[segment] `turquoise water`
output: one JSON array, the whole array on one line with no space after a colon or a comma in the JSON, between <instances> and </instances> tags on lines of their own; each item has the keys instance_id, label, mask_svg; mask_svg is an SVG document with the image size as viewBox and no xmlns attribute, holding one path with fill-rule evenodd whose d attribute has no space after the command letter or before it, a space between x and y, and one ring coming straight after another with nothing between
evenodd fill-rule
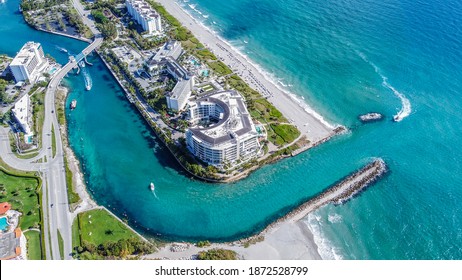
<instances>
[{"instance_id":1,"label":"turquoise water","mask_svg":"<svg viewBox=\"0 0 462 280\"><path fill-rule=\"evenodd\" d=\"M5 217L1 217L0 220L0 231L6 231L8 227L9 226L7 222L7 218Z\"/></svg>"},{"instance_id":2,"label":"turquoise water","mask_svg":"<svg viewBox=\"0 0 462 280\"><path fill-rule=\"evenodd\" d=\"M460 204L462 196L461 136L459 127L462 117L462 100L458 93L462 92L462 3L455 1L439 1L428 4L422 1L378 1L308 0L269 1L232 0L226 1L198 0L188 2L203 14L187 9L257 63L282 86L302 96L331 122L344 124L350 128L349 133L298 156L261 168L246 179L230 185L210 185L192 180L181 170L136 113L98 57L89 57L94 67L87 67L94 83L91 92L85 92L82 76L71 76L65 81L72 89L68 102L78 99L78 108L68 113L70 142L82 164L89 190L98 203L105 205L145 234L178 240L231 240L256 232L297 205L376 157L382 157L390 167L389 175L345 205L324 207L307 218L306 224L312 230L323 257L355 259L462 259L462 210ZM14 38L12 31L21 27L23 42L35 38L43 43L45 51L66 58L44 38L50 39L74 53L78 52L83 43L46 34L28 28L12 10L0 4L0 13L3 18L9 17L11 25L0 27L0 34ZM376 110L387 117L385 121L362 126L357 119L358 114ZM392 122L391 118L401 110L408 99L412 112L399 123ZM0 51L13 55L22 44L15 48L1 40ZM156 196L148 189L151 181L156 184ZM6 6L17 7L11 0Z\"/></svg>"}]
</instances>

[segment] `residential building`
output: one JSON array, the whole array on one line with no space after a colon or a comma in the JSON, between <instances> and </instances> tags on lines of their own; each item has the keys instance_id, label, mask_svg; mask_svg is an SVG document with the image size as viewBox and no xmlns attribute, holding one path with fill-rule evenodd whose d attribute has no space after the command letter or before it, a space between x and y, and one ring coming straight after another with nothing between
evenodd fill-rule
<instances>
[{"instance_id":1,"label":"residential building","mask_svg":"<svg viewBox=\"0 0 462 280\"><path fill-rule=\"evenodd\" d=\"M32 125L32 115L30 102L30 98L28 94L26 94L18 100L15 104L13 109L12 110L14 116L21 128L25 135L26 142L28 141L29 137L33 135L33 133L31 129Z\"/></svg>"},{"instance_id":2,"label":"residential building","mask_svg":"<svg viewBox=\"0 0 462 280\"><path fill-rule=\"evenodd\" d=\"M43 71L49 66L48 61L45 57L41 44L30 41L25 44L18 53L12 61L9 66L12 73L16 82L30 81L30 83L34 83L37 79L42 71Z\"/></svg>"},{"instance_id":3,"label":"residential building","mask_svg":"<svg viewBox=\"0 0 462 280\"><path fill-rule=\"evenodd\" d=\"M181 111L184 107L189 99L191 95L193 86L194 86L193 78L185 80L179 80L173 89L172 92L166 94L166 99L169 110L170 109L176 112Z\"/></svg>"},{"instance_id":4,"label":"residential building","mask_svg":"<svg viewBox=\"0 0 462 280\"><path fill-rule=\"evenodd\" d=\"M129 13L142 27L146 31L150 34L154 33L158 33L162 32L162 27L160 15L152 8L149 4L142 0L126 0L126 6Z\"/></svg>"},{"instance_id":5,"label":"residential building","mask_svg":"<svg viewBox=\"0 0 462 280\"><path fill-rule=\"evenodd\" d=\"M169 109L177 112L182 110L187 103L191 95L194 84L194 77L175 60L171 57L168 57L165 59L166 63L167 72L172 75L175 80L177 80L177 83L171 92L166 95L166 99L167 103Z\"/></svg>"},{"instance_id":6,"label":"residential building","mask_svg":"<svg viewBox=\"0 0 462 280\"><path fill-rule=\"evenodd\" d=\"M188 150L201 161L219 168L223 168L227 165L233 167L241 162L249 160L257 156L260 149L257 132L241 95L234 91L222 91L211 94L189 103L188 114L188 118L191 126L186 133L186 142Z\"/></svg>"}]
</instances>

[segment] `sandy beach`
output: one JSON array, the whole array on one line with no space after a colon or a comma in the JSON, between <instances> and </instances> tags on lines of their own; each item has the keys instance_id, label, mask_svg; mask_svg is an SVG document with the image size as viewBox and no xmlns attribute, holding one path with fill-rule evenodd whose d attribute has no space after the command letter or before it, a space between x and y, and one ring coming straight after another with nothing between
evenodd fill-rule
<instances>
[{"instance_id":1,"label":"sandy beach","mask_svg":"<svg viewBox=\"0 0 462 280\"><path fill-rule=\"evenodd\" d=\"M157 0L171 14L193 33L193 35L253 88L258 91L272 103L312 142L317 142L332 135L334 127L328 123L318 114L302 101L295 98L289 93L282 90L275 84L261 73L256 66L230 45L184 11L176 2L169 0ZM223 243L215 243L206 248L199 248L192 244L186 243L170 243L155 253L144 257L150 259L191 259L201 251L212 248L221 248L236 251L242 259L253 259L257 260L266 259L321 259L312 233L303 221L303 217L314 209L308 209L297 215L296 219L291 219L269 228L263 233L264 240L244 248L243 242Z\"/></svg>"},{"instance_id":2,"label":"sandy beach","mask_svg":"<svg viewBox=\"0 0 462 280\"><path fill-rule=\"evenodd\" d=\"M169 0L156 0L165 7L167 11L177 19L187 28L191 31L193 35L244 80L254 89L258 91L280 110L285 117L292 123L312 142L316 142L327 137L332 134L334 127L327 122L317 113L301 100L298 99L293 95L280 89L276 84L262 74L258 68L245 57L229 44L183 10L175 1Z\"/></svg>"},{"instance_id":3,"label":"sandy beach","mask_svg":"<svg viewBox=\"0 0 462 280\"><path fill-rule=\"evenodd\" d=\"M267 232L264 236L264 241L258 242L246 248L240 242L228 243L214 243L210 246L205 248L198 248L192 244L184 243L170 243L166 246L160 249L156 253L144 256L147 259L194 259L199 252L214 248L221 248L235 251L241 259L250 260L317 260L321 259L314 241L312 234L302 220L295 222L287 222Z\"/></svg>"}]
</instances>

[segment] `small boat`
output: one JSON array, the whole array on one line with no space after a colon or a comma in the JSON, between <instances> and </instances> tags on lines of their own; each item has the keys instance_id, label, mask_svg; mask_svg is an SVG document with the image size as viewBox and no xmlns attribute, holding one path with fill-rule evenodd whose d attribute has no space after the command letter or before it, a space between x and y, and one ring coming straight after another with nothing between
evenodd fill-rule
<instances>
[{"instance_id":1,"label":"small boat","mask_svg":"<svg viewBox=\"0 0 462 280\"><path fill-rule=\"evenodd\" d=\"M400 122L402 119L401 115L397 114L399 115L395 115L393 118L393 121L396 122Z\"/></svg>"},{"instance_id":2,"label":"small boat","mask_svg":"<svg viewBox=\"0 0 462 280\"><path fill-rule=\"evenodd\" d=\"M368 122L377 121L382 119L383 117L383 115L379 113L367 113L367 114L359 116L359 118L363 123Z\"/></svg>"},{"instance_id":3,"label":"small boat","mask_svg":"<svg viewBox=\"0 0 462 280\"><path fill-rule=\"evenodd\" d=\"M75 99L71 101L70 108L72 110L76 108L77 102Z\"/></svg>"},{"instance_id":4,"label":"small boat","mask_svg":"<svg viewBox=\"0 0 462 280\"><path fill-rule=\"evenodd\" d=\"M150 190L153 191L154 191L155 187L153 182L151 182L150 185Z\"/></svg>"}]
</instances>

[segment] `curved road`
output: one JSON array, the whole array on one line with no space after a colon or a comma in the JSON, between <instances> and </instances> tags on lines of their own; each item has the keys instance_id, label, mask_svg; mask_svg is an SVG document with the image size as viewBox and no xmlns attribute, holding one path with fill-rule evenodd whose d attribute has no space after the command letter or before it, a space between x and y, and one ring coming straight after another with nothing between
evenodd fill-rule
<instances>
[{"instance_id":1,"label":"curved road","mask_svg":"<svg viewBox=\"0 0 462 280\"><path fill-rule=\"evenodd\" d=\"M42 197L44 220L43 222L44 226L46 258L58 260L61 259L58 238L58 230L63 240L64 259L72 259L72 218L69 208L67 192L64 158L64 153L62 145L62 141L55 109L55 97L56 91L64 76L72 69L76 66L78 62L71 58L69 62L52 78L47 88L45 96L45 115L42 133L42 148L38 156L31 159L18 159L11 150L8 135L9 129L0 127L0 156L6 164L16 169L28 171L35 171L39 172L43 180L42 189L43 196ZM78 0L73 0L74 7L77 9L83 21L95 35L94 41L82 51L85 56L100 46L104 39L95 27L94 22L88 18L89 12L84 11L82 6ZM52 145L52 128L54 128L56 140L56 153L53 158ZM47 162L39 163L33 163L38 159L46 156Z\"/></svg>"}]
</instances>

